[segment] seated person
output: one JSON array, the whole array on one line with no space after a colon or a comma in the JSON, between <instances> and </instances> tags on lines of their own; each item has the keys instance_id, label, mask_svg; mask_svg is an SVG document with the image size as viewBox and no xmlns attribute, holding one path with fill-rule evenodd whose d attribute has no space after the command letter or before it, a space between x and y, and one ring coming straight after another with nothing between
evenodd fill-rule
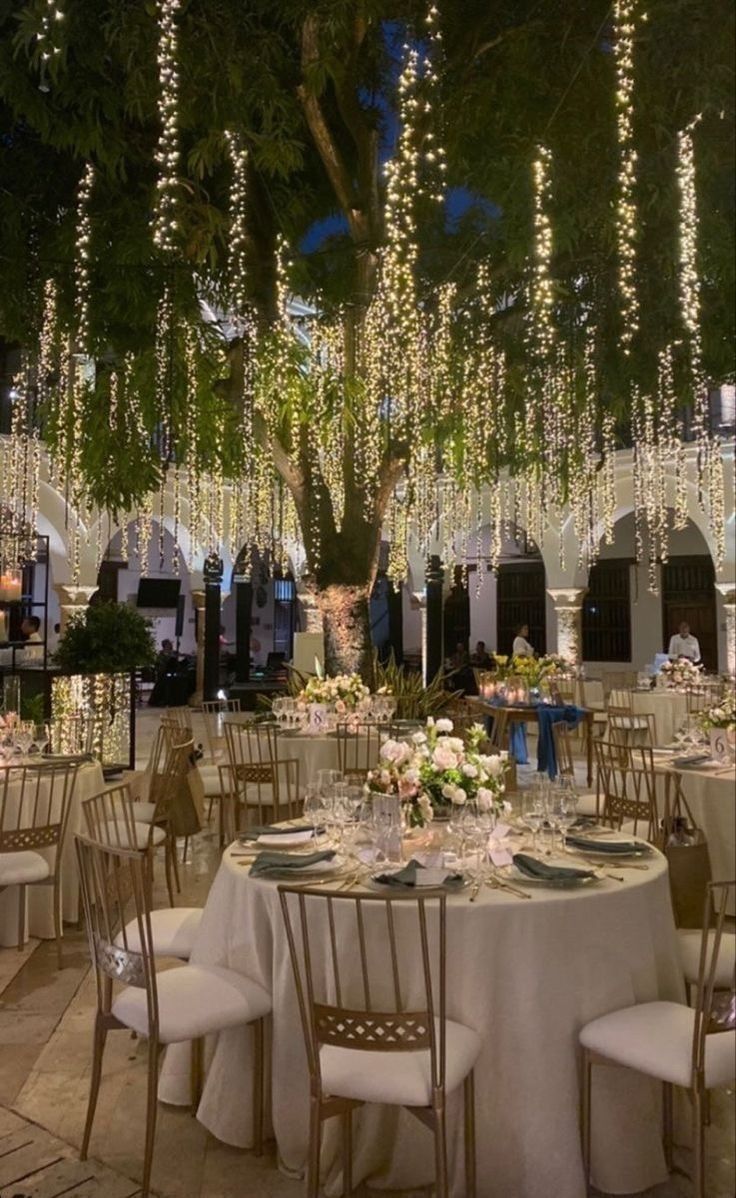
<instances>
[{"instance_id":1,"label":"seated person","mask_svg":"<svg viewBox=\"0 0 736 1198\"><path fill-rule=\"evenodd\" d=\"M496 668L496 662L486 650L486 646L484 641L480 640L476 643L475 651L471 658L471 663L474 667L485 670L492 670Z\"/></svg>"}]
</instances>

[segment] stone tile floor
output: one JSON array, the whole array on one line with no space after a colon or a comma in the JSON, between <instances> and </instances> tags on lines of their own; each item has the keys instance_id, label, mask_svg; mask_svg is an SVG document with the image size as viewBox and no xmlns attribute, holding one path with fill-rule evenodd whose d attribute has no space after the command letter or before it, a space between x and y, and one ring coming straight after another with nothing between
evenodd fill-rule
<instances>
[{"instance_id":1,"label":"stone tile floor","mask_svg":"<svg viewBox=\"0 0 736 1198\"><path fill-rule=\"evenodd\" d=\"M95 1005L94 982L89 970L86 942L81 930L65 929L64 969L58 972L52 943L30 943L22 953L0 948L0 1107L10 1108L74 1148L79 1147L86 1108L91 1058L91 1023ZM218 1143L184 1110L160 1106L153 1176L153 1189L164 1198L292 1198L303 1194L303 1182L284 1177L276 1167L273 1144L263 1159ZM91 1148L92 1155L123 1176L139 1181L145 1106L145 1055L141 1043L120 1032L109 1036L102 1086ZM731 1198L734 1193L734 1093L725 1091L715 1098L708 1138L708 1198ZM219 858L213 831L207 830L193 840L187 864L182 869L181 905L203 904ZM668 1183L646 1192L647 1198L685 1198L693 1192L688 1178L675 1173ZM142 711L138 723L138 754L140 765L145 764L158 713ZM689 1154L684 1149L677 1153L678 1164L687 1170ZM203 731L195 718L195 739L204 740ZM425 1190L401 1198L417 1198L430 1192ZM527 781L522 769L520 783Z\"/></svg>"}]
</instances>

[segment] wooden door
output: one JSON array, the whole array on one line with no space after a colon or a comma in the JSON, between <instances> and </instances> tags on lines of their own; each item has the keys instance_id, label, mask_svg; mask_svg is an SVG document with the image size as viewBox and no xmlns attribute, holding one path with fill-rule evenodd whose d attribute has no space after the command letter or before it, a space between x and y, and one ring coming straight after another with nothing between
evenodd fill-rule
<instances>
[{"instance_id":1,"label":"wooden door","mask_svg":"<svg viewBox=\"0 0 736 1198\"><path fill-rule=\"evenodd\" d=\"M680 623L686 621L690 626L692 634L698 639L703 663L708 670L718 670L718 647L716 606L713 562L709 555L700 555L685 557L674 557L662 565L662 587L663 647L666 652L670 638L678 629Z\"/></svg>"},{"instance_id":2,"label":"wooden door","mask_svg":"<svg viewBox=\"0 0 736 1198\"><path fill-rule=\"evenodd\" d=\"M529 641L539 655L544 654L546 650L546 578L543 560L504 563L500 566L497 585L497 652L504 654L510 654L518 626L524 623L529 624Z\"/></svg>"}]
</instances>

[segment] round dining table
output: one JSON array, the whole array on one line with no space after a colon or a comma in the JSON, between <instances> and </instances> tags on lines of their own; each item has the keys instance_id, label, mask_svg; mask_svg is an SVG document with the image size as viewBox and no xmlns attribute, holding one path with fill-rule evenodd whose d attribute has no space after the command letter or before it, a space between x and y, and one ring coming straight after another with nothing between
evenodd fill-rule
<instances>
[{"instance_id":1,"label":"round dining table","mask_svg":"<svg viewBox=\"0 0 736 1198\"><path fill-rule=\"evenodd\" d=\"M695 826L701 830L707 841L713 880L728 881L736 878L736 769L720 764L678 767L674 762L674 755L655 754L655 767L665 786L657 785L658 812L661 818L670 803L670 810L678 787L686 803ZM736 909L732 904L728 911L729 915L736 915Z\"/></svg>"},{"instance_id":2,"label":"round dining table","mask_svg":"<svg viewBox=\"0 0 736 1198\"><path fill-rule=\"evenodd\" d=\"M586 1194L579 1136L579 1030L590 1019L633 1003L659 999L684 1000L665 859L653 850L645 870L624 869L584 888L563 891L527 886L531 899L484 887L472 904L466 891L447 897L447 1016L476 1030L484 1045L475 1070L478 1198L582 1198ZM191 959L193 963L231 968L255 979L273 995L270 1117L281 1169L292 1176L302 1176L307 1162L309 1093L306 1054L276 882L249 878L249 866L233 846L226 850L207 901ZM621 1194L638 1192L666 1180L660 1133L660 1093L652 1082L625 1069L595 1069L593 1096L593 1182L603 1191ZM433 1176L432 1137L406 1110L368 1105L354 1114L354 1176L379 1188L410 1188L430 1184ZM250 1031L239 1027L208 1039L207 1073L197 1118L219 1140L241 1147L250 1146L252 1122L252 1067ZM189 1103L189 1045L169 1046L160 1077L159 1098L174 1104ZM464 1195L461 1096L455 1092L448 1098L448 1143L453 1198ZM331 1120L323 1130L323 1182L327 1196L341 1193L338 1120ZM413 939L403 945L404 961L420 951Z\"/></svg>"},{"instance_id":3,"label":"round dining table","mask_svg":"<svg viewBox=\"0 0 736 1198\"><path fill-rule=\"evenodd\" d=\"M75 832L83 830L82 802L107 788L99 761L89 761L82 764L79 768L70 801L70 808L65 840L61 849L61 891L62 921L75 922L79 919L79 879L74 841ZM28 885L26 889L27 917L26 934L41 939L50 939L55 937L53 914L53 889L49 886ZM18 913L19 887L13 886L0 893L0 947L15 947L18 942ZM37 850L46 856L56 853L56 848Z\"/></svg>"}]
</instances>

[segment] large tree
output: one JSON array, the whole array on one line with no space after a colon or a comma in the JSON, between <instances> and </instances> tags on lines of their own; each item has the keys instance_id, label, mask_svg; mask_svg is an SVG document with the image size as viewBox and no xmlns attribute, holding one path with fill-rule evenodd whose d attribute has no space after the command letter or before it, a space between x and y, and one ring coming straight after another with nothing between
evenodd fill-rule
<instances>
[{"instance_id":1,"label":"large tree","mask_svg":"<svg viewBox=\"0 0 736 1198\"><path fill-rule=\"evenodd\" d=\"M727 46L734 13L725 0L655 0L635 26L633 138L636 148L636 282L641 320L635 343L621 353L619 179L613 15L607 0L581 5L575 0L447 0L439 13L418 3L359 0L224 0L158 5L120 0L57 0L61 19L49 22L45 0L17 11L7 4L0 29L0 89L6 132L0 151L0 218L7 233L0 262L0 334L32 348L39 337L47 280L55 283L56 339L94 355L98 374L70 403L68 379L41 378L39 413L50 441L96 503L125 511L154 491L167 467L232 479L244 490L240 535L264 546L297 522L307 557L306 581L325 614L329 664L367 668L367 607L383 532L400 542L408 520L431 523L438 476L457 480L456 497L495 479L504 464L542 481L553 475L555 499L586 485L589 451L600 446L609 410L623 436L632 417L632 396L657 392L663 353L671 353L679 404L689 400L689 374L671 347L683 341L677 137L696 118L702 370L713 379L727 378L733 323L733 81ZM161 17L169 15L176 33L173 137L180 154L162 174L176 223L169 245L156 247L150 232L161 216ZM303 347L283 313L287 288L314 303L310 350ZM201 318L201 301L237 318L225 345ZM553 236L547 278L539 279L540 203ZM533 165L548 162L546 193L535 192ZM84 278L79 267L81 218L89 225ZM80 200L80 178L93 163L89 198Z\"/></svg>"}]
</instances>

